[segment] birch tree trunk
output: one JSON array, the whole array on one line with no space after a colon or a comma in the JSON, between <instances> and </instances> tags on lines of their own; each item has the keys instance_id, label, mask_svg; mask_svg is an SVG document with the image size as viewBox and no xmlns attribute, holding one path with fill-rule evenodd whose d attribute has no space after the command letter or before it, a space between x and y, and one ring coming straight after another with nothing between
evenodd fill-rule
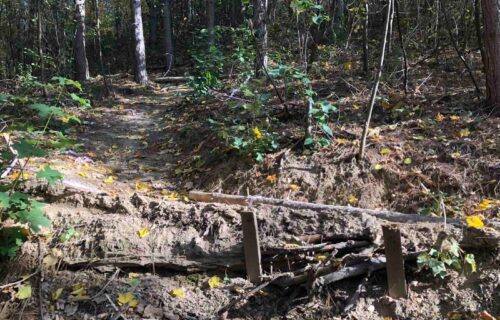
<instances>
[{"instance_id":1,"label":"birch tree trunk","mask_svg":"<svg viewBox=\"0 0 500 320\"><path fill-rule=\"evenodd\" d=\"M214 44L215 40L215 29L214 31L215 25L215 0L206 0L207 2L207 13L206 11L207 17L207 28L209 35L209 43L210 45Z\"/></svg>"},{"instance_id":2,"label":"birch tree trunk","mask_svg":"<svg viewBox=\"0 0 500 320\"><path fill-rule=\"evenodd\" d=\"M500 0L482 0L482 4L484 25L485 64L486 76L487 100L489 104L496 107L500 106Z\"/></svg>"},{"instance_id":3,"label":"birch tree trunk","mask_svg":"<svg viewBox=\"0 0 500 320\"><path fill-rule=\"evenodd\" d=\"M132 12L134 21L133 25L134 29L135 49L135 82L142 84L147 84L148 78L146 68L146 64L145 43L143 29L142 15L141 4L141 0L132 0Z\"/></svg>"},{"instance_id":4,"label":"birch tree trunk","mask_svg":"<svg viewBox=\"0 0 500 320\"><path fill-rule=\"evenodd\" d=\"M76 29L74 41L75 69L76 67L76 79L80 81L84 81L88 80L89 76L88 62L86 54L85 37L85 0L76 0Z\"/></svg>"},{"instance_id":5,"label":"birch tree trunk","mask_svg":"<svg viewBox=\"0 0 500 320\"><path fill-rule=\"evenodd\" d=\"M164 0L164 8L163 17L165 32L164 36L165 38L165 48L166 66L166 70L165 75L169 73L172 69L174 61L173 33L172 30L172 17L171 8L172 0Z\"/></svg>"},{"instance_id":6,"label":"birch tree trunk","mask_svg":"<svg viewBox=\"0 0 500 320\"><path fill-rule=\"evenodd\" d=\"M267 18L268 0L253 0L254 24L256 41L257 45L255 65L255 74L257 77L261 75L263 70L267 68L268 56L267 52L268 50L268 41L267 22Z\"/></svg>"}]
</instances>

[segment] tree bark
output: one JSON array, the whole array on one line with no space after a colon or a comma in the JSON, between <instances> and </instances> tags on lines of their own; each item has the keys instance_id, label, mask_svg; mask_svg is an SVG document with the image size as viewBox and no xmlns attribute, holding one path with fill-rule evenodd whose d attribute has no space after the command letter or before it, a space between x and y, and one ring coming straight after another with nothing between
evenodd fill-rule
<instances>
[{"instance_id":1,"label":"tree bark","mask_svg":"<svg viewBox=\"0 0 500 320\"><path fill-rule=\"evenodd\" d=\"M268 46L267 17L268 0L253 0L254 21L255 35L257 45L255 65L255 74L258 78L258 76L262 75L263 69L267 68L268 54L267 56Z\"/></svg>"},{"instance_id":2,"label":"tree bark","mask_svg":"<svg viewBox=\"0 0 500 320\"><path fill-rule=\"evenodd\" d=\"M173 34L172 29L172 15L171 10L172 0L164 0L164 8L163 17L165 32L164 36L165 38L165 47L166 69L165 76L171 71L173 66L174 60Z\"/></svg>"},{"instance_id":3,"label":"tree bark","mask_svg":"<svg viewBox=\"0 0 500 320\"><path fill-rule=\"evenodd\" d=\"M145 84L148 82L148 78L146 68L146 62L145 43L143 29L142 15L141 4L141 0L132 0L132 10L134 22L133 24L134 28L135 50L135 81L141 84Z\"/></svg>"},{"instance_id":4,"label":"tree bark","mask_svg":"<svg viewBox=\"0 0 500 320\"><path fill-rule=\"evenodd\" d=\"M496 107L500 106L500 0L482 0L483 17L484 25L485 64L487 97L488 104Z\"/></svg>"},{"instance_id":5,"label":"tree bark","mask_svg":"<svg viewBox=\"0 0 500 320\"><path fill-rule=\"evenodd\" d=\"M80 81L84 81L88 80L89 76L88 62L86 54L85 37L85 0L76 0L76 31L74 41L74 48L76 75L76 79Z\"/></svg>"},{"instance_id":6,"label":"tree bark","mask_svg":"<svg viewBox=\"0 0 500 320\"><path fill-rule=\"evenodd\" d=\"M209 44L212 45L215 43L215 0L206 0L207 4L206 14L207 16L207 28L209 35Z\"/></svg>"}]
</instances>

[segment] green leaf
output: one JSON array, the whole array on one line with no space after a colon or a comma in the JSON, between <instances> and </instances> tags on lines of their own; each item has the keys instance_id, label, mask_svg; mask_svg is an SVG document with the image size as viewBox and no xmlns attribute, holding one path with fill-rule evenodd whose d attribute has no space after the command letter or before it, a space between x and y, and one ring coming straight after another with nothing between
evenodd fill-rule
<instances>
[{"instance_id":1,"label":"green leaf","mask_svg":"<svg viewBox=\"0 0 500 320\"><path fill-rule=\"evenodd\" d=\"M62 174L59 171L55 170L48 166L45 166L43 170L38 172L36 176L37 178L42 179L46 179L48 183L52 186L56 184L56 182L62 180L63 178Z\"/></svg>"},{"instance_id":2,"label":"green leaf","mask_svg":"<svg viewBox=\"0 0 500 320\"><path fill-rule=\"evenodd\" d=\"M313 144L315 140L311 137L307 137L309 138L305 139L304 144L304 146L307 146Z\"/></svg>"},{"instance_id":3,"label":"green leaf","mask_svg":"<svg viewBox=\"0 0 500 320\"><path fill-rule=\"evenodd\" d=\"M0 208L9 208L10 206L10 198L7 192L0 192Z\"/></svg>"},{"instance_id":4,"label":"green leaf","mask_svg":"<svg viewBox=\"0 0 500 320\"><path fill-rule=\"evenodd\" d=\"M472 272L476 272L477 268L477 267L474 255L472 254L466 254L464 260L466 263L470 265L471 269Z\"/></svg>"},{"instance_id":5,"label":"green leaf","mask_svg":"<svg viewBox=\"0 0 500 320\"><path fill-rule=\"evenodd\" d=\"M15 297L21 300L31 298L32 294L32 290L31 285L27 284L28 285L24 285L19 288L17 293Z\"/></svg>"},{"instance_id":6,"label":"green leaf","mask_svg":"<svg viewBox=\"0 0 500 320\"><path fill-rule=\"evenodd\" d=\"M331 138L333 135L333 133L329 126L326 124L322 124L322 128L325 133L327 133Z\"/></svg>"},{"instance_id":7,"label":"green leaf","mask_svg":"<svg viewBox=\"0 0 500 320\"><path fill-rule=\"evenodd\" d=\"M45 155L45 154L44 150L35 147L30 143L26 140L25 141L24 139L19 142L12 145L12 146L18 153L18 157L21 159L31 157L41 157Z\"/></svg>"},{"instance_id":8,"label":"green leaf","mask_svg":"<svg viewBox=\"0 0 500 320\"><path fill-rule=\"evenodd\" d=\"M42 118L47 118L52 114L54 114L60 116L64 116L64 113L61 108L53 106L51 106L41 103L36 103L31 105L30 104L29 108L35 111L37 111L38 115Z\"/></svg>"},{"instance_id":9,"label":"green leaf","mask_svg":"<svg viewBox=\"0 0 500 320\"><path fill-rule=\"evenodd\" d=\"M51 221L47 218L45 216L41 208L37 207L33 205L30 210L24 210L17 212L16 216L21 223L27 223L32 231L36 232L40 231L42 227L51 227ZM32 202L34 204L37 202Z\"/></svg>"}]
</instances>

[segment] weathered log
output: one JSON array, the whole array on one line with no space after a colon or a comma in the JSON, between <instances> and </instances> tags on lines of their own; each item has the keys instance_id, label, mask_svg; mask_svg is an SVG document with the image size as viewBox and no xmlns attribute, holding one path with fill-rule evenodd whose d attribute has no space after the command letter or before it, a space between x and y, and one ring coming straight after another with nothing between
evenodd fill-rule
<instances>
[{"instance_id":1,"label":"weathered log","mask_svg":"<svg viewBox=\"0 0 500 320\"><path fill-rule=\"evenodd\" d=\"M171 76L167 77L159 77L154 79L153 81L157 83L161 83L178 82L184 82L188 81L189 78L188 77L178 76Z\"/></svg>"},{"instance_id":2,"label":"weathered log","mask_svg":"<svg viewBox=\"0 0 500 320\"><path fill-rule=\"evenodd\" d=\"M377 218L393 222L406 223L424 222L431 223L442 223L442 218L436 217L413 214L406 214L395 211L367 209L349 206L331 205L303 202L288 200L271 198L259 196L248 196L230 195L219 193L209 193L198 191L192 191L188 194L190 199L201 202L215 202L235 205L250 206L257 204L262 204L286 207L297 209L306 209L320 211L340 211L346 214L358 215L367 214ZM448 219L448 223L458 226L464 226L464 222L456 219Z\"/></svg>"},{"instance_id":3,"label":"weathered log","mask_svg":"<svg viewBox=\"0 0 500 320\"><path fill-rule=\"evenodd\" d=\"M357 241L351 240L347 241L338 243L324 243L294 247L286 248L278 248L276 247L268 248L261 254L266 255L273 255L283 253L295 253L313 251L318 251L323 252L337 250L343 250L354 249L370 245L370 242L366 241Z\"/></svg>"}]
</instances>

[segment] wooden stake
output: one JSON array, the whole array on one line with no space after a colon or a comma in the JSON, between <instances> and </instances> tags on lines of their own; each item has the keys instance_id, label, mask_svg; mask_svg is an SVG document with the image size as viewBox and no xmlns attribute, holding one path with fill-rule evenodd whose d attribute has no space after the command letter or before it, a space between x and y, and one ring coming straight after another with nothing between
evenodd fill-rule
<instances>
[{"instance_id":1,"label":"wooden stake","mask_svg":"<svg viewBox=\"0 0 500 320\"><path fill-rule=\"evenodd\" d=\"M253 283L260 283L262 274L261 263L261 257L256 216L254 212L245 211L240 213L241 214L243 234L244 248L245 261L246 269L249 280Z\"/></svg>"},{"instance_id":2,"label":"wooden stake","mask_svg":"<svg viewBox=\"0 0 500 320\"><path fill-rule=\"evenodd\" d=\"M387 273L389 295L393 298L402 298L407 296L407 289L405 275L404 262L401 244L401 236L399 228L397 225L382 225L386 257L387 261L386 265Z\"/></svg>"}]
</instances>

